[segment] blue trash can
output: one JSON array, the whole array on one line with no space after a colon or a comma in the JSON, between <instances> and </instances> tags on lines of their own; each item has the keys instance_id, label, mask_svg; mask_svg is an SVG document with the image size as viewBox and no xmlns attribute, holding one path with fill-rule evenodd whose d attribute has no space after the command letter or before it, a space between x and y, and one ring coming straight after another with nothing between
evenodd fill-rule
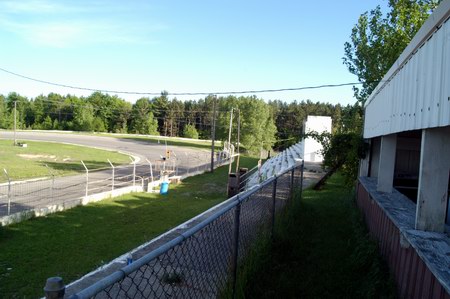
<instances>
[{"instance_id":1,"label":"blue trash can","mask_svg":"<svg viewBox=\"0 0 450 299\"><path fill-rule=\"evenodd\" d=\"M163 182L162 184L161 182L160 193L161 194L167 194L168 192L169 186L169 182Z\"/></svg>"}]
</instances>

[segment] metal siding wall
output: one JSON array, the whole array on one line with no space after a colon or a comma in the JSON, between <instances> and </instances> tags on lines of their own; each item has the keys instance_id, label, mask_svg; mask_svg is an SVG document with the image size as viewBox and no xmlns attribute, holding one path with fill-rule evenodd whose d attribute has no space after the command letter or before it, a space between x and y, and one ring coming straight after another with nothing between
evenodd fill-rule
<instances>
[{"instance_id":1,"label":"metal siding wall","mask_svg":"<svg viewBox=\"0 0 450 299\"><path fill-rule=\"evenodd\" d=\"M431 298L450 299L450 295L445 290L418 255L412 246L402 247L400 243L400 231L388 217L375 201L371 199L369 194L361 184L358 184L357 193L357 203L363 215L371 235L377 239L379 243L379 250L386 261L394 277L397 287L399 298Z\"/></svg>"},{"instance_id":2,"label":"metal siding wall","mask_svg":"<svg viewBox=\"0 0 450 299\"><path fill-rule=\"evenodd\" d=\"M443 69L441 78L441 85L440 83L442 97L440 99L440 107L443 107L440 110L440 119L442 123L445 123L445 119L449 118L450 108L450 55L445 55L445 49L450 49L450 25L445 26L447 27L440 29L442 30L443 46L443 53L444 53L442 61L442 69ZM449 25L450 21L446 21Z\"/></svg>"},{"instance_id":3,"label":"metal siding wall","mask_svg":"<svg viewBox=\"0 0 450 299\"><path fill-rule=\"evenodd\" d=\"M450 125L450 23L448 19L411 58L408 62L401 67L392 79L365 108L365 121L364 138L370 138L405 131Z\"/></svg>"},{"instance_id":4,"label":"metal siding wall","mask_svg":"<svg viewBox=\"0 0 450 299\"><path fill-rule=\"evenodd\" d=\"M417 81L418 81L420 76L421 76L420 67L420 63L419 59L414 59L416 60L410 60L411 66L412 77ZM415 83L413 95L414 101L414 107L419 107L420 105L420 95L419 90L420 92L420 85ZM421 120L421 114L416 110L418 109L414 109L414 128L416 129L420 128Z\"/></svg>"}]
</instances>

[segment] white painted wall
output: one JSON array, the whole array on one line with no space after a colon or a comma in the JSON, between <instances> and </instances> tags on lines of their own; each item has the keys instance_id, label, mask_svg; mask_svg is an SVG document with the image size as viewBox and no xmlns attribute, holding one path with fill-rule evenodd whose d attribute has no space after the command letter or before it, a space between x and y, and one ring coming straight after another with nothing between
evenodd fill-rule
<instances>
[{"instance_id":1,"label":"white painted wall","mask_svg":"<svg viewBox=\"0 0 450 299\"><path fill-rule=\"evenodd\" d=\"M332 121L331 117L327 116L308 116L306 121L304 124L304 132L307 133L314 132L321 133L326 132L331 133ZM303 157L305 161L310 162L323 162L323 157L321 151L323 148L321 144L312 138L308 137L303 140L302 143Z\"/></svg>"}]
</instances>

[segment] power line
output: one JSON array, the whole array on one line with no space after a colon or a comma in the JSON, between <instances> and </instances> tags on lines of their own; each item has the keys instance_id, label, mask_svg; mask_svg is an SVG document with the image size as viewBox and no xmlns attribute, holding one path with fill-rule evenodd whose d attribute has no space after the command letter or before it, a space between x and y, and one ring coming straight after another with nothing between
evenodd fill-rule
<instances>
[{"instance_id":1,"label":"power line","mask_svg":"<svg viewBox=\"0 0 450 299\"><path fill-rule=\"evenodd\" d=\"M270 89L255 90L233 91L200 92L187 92L167 93L167 95L178 96L210 95L231 95L244 94L267 93L277 92L294 91L308 90L313 89L330 88L347 86L356 85L360 85L364 83L358 82L351 82L349 83L327 84L312 86L294 87L290 88ZM113 90L99 89L75 86L66 84L57 83L39 79L34 78L20 74L7 70L3 68L0 68L0 71L25 79L36 82L50 85L72 89L88 91L120 94L143 95L161 95L161 92L147 92L127 91Z\"/></svg>"}]
</instances>

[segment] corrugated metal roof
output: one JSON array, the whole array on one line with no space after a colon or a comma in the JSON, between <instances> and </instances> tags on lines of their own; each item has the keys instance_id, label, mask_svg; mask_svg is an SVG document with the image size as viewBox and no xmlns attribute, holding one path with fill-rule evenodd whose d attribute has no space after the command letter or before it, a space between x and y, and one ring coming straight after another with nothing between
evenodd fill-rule
<instances>
[{"instance_id":1,"label":"corrugated metal roof","mask_svg":"<svg viewBox=\"0 0 450 299\"><path fill-rule=\"evenodd\" d=\"M370 138L404 131L450 125L450 0L445 0L430 17L387 74L369 98L365 108L365 115L364 138Z\"/></svg>"}]
</instances>

